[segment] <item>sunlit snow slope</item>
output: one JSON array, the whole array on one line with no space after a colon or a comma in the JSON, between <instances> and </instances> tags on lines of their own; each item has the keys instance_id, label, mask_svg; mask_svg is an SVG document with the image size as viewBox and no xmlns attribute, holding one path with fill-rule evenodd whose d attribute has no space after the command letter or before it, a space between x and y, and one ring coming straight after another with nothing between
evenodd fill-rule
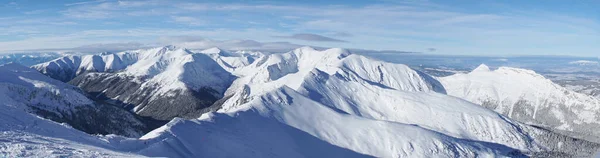
<instances>
[{"instance_id":1,"label":"sunlit snow slope","mask_svg":"<svg viewBox=\"0 0 600 158\"><path fill-rule=\"evenodd\" d=\"M303 47L288 53L267 55L258 59L248 66L236 69L233 73L239 77L229 89L219 111L204 115L199 120L173 122L144 136L143 139L154 140L169 140L160 142L158 148L195 156L205 156L204 147L195 144L201 140L215 141L219 144L241 140L245 142L257 142L244 137L231 137L212 133L232 133L232 135L259 135L240 129L255 128L252 122L264 122L287 125L307 133L325 142L363 154L381 157L421 157L425 156L442 157L454 156L465 157L492 155L516 156L523 152L533 155L550 151L550 155L557 154L579 154L578 151L583 150L582 155L593 153L597 146L592 143L575 140L517 123L494 112L469 102L445 95L445 90L437 80L423 73L411 69L404 65L387 63L351 54L341 49L331 49L320 51L307 47ZM266 146L257 146L247 143L234 147L243 151L264 151ZM179 136L194 137L194 133L207 133L216 137L199 137L195 140L184 139ZM218 153L232 156L238 153ZM299 148L306 151L306 145Z\"/></svg>"},{"instance_id":2,"label":"sunlit snow slope","mask_svg":"<svg viewBox=\"0 0 600 158\"><path fill-rule=\"evenodd\" d=\"M486 65L482 65L468 74L458 74L441 78L440 80L446 88L448 94L462 98L481 105L511 118L525 123L563 131L572 132L577 136L590 139L599 142L600 132L600 100L594 97L572 91L558 85L531 70L506 67L501 67L496 70L490 70Z\"/></svg>"},{"instance_id":3,"label":"sunlit snow slope","mask_svg":"<svg viewBox=\"0 0 600 158\"><path fill-rule=\"evenodd\" d=\"M90 133L105 134L117 134L131 136L138 136L148 129L133 115L120 108L97 103L87 98L80 89L71 85L50 78L41 74L33 69L16 64L0 65L0 104L31 113L53 120L57 122L66 123L77 129Z\"/></svg>"}]
</instances>

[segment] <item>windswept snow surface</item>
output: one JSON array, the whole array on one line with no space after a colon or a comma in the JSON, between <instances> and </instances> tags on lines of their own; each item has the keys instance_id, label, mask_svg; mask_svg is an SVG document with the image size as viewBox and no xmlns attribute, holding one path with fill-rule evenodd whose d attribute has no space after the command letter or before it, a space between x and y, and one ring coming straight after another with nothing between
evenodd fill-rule
<instances>
[{"instance_id":1,"label":"windswept snow surface","mask_svg":"<svg viewBox=\"0 0 600 158\"><path fill-rule=\"evenodd\" d=\"M482 65L473 71L467 74L458 74L440 78L441 81L449 94L481 105L516 120L529 124L537 125L551 129L573 132L580 137L589 138L594 141L599 142L600 130L600 100L594 97L572 91L558 85L531 70L506 67L501 67L496 70L490 70L486 65Z\"/></svg>"}]
</instances>

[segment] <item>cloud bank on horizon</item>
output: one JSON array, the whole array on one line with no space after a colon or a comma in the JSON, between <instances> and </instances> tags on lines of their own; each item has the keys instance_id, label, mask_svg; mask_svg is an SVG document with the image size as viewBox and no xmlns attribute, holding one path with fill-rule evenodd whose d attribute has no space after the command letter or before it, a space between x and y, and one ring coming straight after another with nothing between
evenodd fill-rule
<instances>
[{"instance_id":1,"label":"cloud bank on horizon","mask_svg":"<svg viewBox=\"0 0 600 158\"><path fill-rule=\"evenodd\" d=\"M600 51L600 12L595 6L600 6L600 1L512 1L497 2L485 1L386 0L374 1L340 1L336 0L324 2L316 1L297 2L291 1L232 1L150 0L146 1L124 0L104 0L10 1L0 2L0 52L29 51L113 51L163 45L169 44L198 49L215 46L233 49L283 50L303 45L380 50L396 50L442 54L479 55L563 55L596 56Z\"/></svg>"}]
</instances>

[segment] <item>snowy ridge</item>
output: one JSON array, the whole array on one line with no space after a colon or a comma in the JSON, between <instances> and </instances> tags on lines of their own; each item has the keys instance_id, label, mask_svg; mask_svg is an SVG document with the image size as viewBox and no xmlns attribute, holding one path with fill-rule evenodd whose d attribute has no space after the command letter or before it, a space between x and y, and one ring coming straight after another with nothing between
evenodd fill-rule
<instances>
[{"instance_id":1,"label":"snowy ridge","mask_svg":"<svg viewBox=\"0 0 600 158\"><path fill-rule=\"evenodd\" d=\"M404 65L387 63L375 60L369 59L365 57L351 54L346 50L335 48L319 51L309 47L302 47L287 53L279 54L273 54L259 58L253 63L233 73L239 77L227 91L225 95L232 94L246 86L252 89L250 96L255 95L259 95L270 90L278 88L284 85L296 89L302 84L304 78L314 69L318 69L329 74L332 74L338 71L353 73L360 79L375 83L391 88L399 90L416 91L433 91L445 93L444 89L436 80L425 74L415 71Z\"/></svg>"},{"instance_id":2,"label":"snowy ridge","mask_svg":"<svg viewBox=\"0 0 600 158\"><path fill-rule=\"evenodd\" d=\"M600 118L596 117L600 114L600 100L594 97L572 91L558 85L531 70L505 67L501 67L496 70L490 71L476 71L466 74L458 74L451 76L440 78L447 90L449 95L456 96L481 105L505 115L516 120L527 123L560 130L578 133L580 137L595 137L597 142L600 134L596 129L600 128ZM486 65L482 65L475 70L483 69Z\"/></svg>"},{"instance_id":3,"label":"snowy ridge","mask_svg":"<svg viewBox=\"0 0 600 158\"><path fill-rule=\"evenodd\" d=\"M414 124L426 129L436 131L454 137L470 140L497 143L522 151L537 152L549 144L539 144L532 139L528 132L524 132L521 125L496 113L466 101L444 95L446 92L441 83L432 77L411 69L404 65L387 63L351 54L341 49L331 49L319 51L304 46L289 53L269 55L259 59L254 63L241 69L241 76L227 92L232 97L223 103L220 113L228 113L251 108L247 103L258 99L257 97L282 87L288 87L307 98L338 111L363 118L409 124ZM426 116L429 119L418 119Z\"/></svg>"},{"instance_id":4,"label":"snowy ridge","mask_svg":"<svg viewBox=\"0 0 600 158\"><path fill-rule=\"evenodd\" d=\"M35 65L31 67L37 70L56 79L66 82L85 72L113 72L122 70L135 63L141 60L152 59L163 55L177 49L173 46L166 46L157 48L128 51L111 54L87 55L80 56L74 55L65 56L48 62Z\"/></svg>"},{"instance_id":5,"label":"snowy ridge","mask_svg":"<svg viewBox=\"0 0 600 158\"><path fill-rule=\"evenodd\" d=\"M372 119L396 122L408 124L415 124L425 128L447 134L448 135L460 138L503 144L516 149L527 150L535 148L535 144L529 141L524 133L521 133L519 127L496 113L463 100L447 96L443 94L431 92L417 92L397 90L391 89L367 82L359 80L351 80L352 77L344 74L335 74L330 76L317 71L313 71L312 75L306 79L302 87L299 92L333 108L338 109L350 114ZM415 119L417 118L428 118L426 119Z\"/></svg>"},{"instance_id":6,"label":"snowy ridge","mask_svg":"<svg viewBox=\"0 0 600 158\"><path fill-rule=\"evenodd\" d=\"M126 68L122 73L128 76L133 76L141 78L150 78L142 84L142 88L155 88L157 93L164 94L168 94L169 91L180 89L188 89L198 90L202 88L211 88L218 92L214 95L221 95L229 85L231 78L229 74L225 71L208 56L201 54L195 54L185 49L178 49L171 51L166 51L163 55L139 61ZM160 87L152 87L155 85L160 85Z\"/></svg>"},{"instance_id":7,"label":"snowy ridge","mask_svg":"<svg viewBox=\"0 0 600 158\"><path fill-rule=\"evenodd\" d=\"M39 71L51 77L68 82L96 95L96 99L103 100L123 106L139 115L151 117L160 120L169 120L175 117L193 118L208 110L207 108L215 101L220 99L235 77L225 70L206 53L195 53L183 48L178 48L171 46L166 46L151 49L128 51L111 54L107 54L65 57L49 62L33 66Z\"/></svg>"},{"instance_id":8,"label":"snowy ridge","mask_svg":"<svg viewBox=\"0 0 600 158\"><path fill-rule=\"evenodd\" d=\"M36 69L42 73L65 82L69 81L77 76L87 72L115 72L127 76L133 76L143 81L150 81L146 84L154 84L160 82L167 87L163 85L163 92L179 88L184 90L185 86L190 88L197 89L204 87L210 87L221 93L228 87L227 81L231 79L226 72L220 70L220 66L216 64L205 55L201 54L197 54L185 49L172 46L166 46L155 48L121 52L112 54L89 55L81 56L69 56L61 58L48 62L32 66L32 68Z\"/></svg>"},{"instance_id":9,"label":"snowy ridge","mask_svg":"<svg viewBox=\"0 0 600 158\"><path fill-rule=\"evenodd\" d=\"M294 90L285 86L265 94L246 104L247 109L224 113L212 113L203 115L200 119L192 121L185 121L179 120L171 123L146 135L141 138L155 142L159 145L152 147L164 150L176 148L187 148L186 156L198 157L219 155L220 156L246 156L251 155L261 157L299 157L326 156L324 155L306 155L318 153L316 147L325 148L326 152L317 154L331 154L335 157L365 157L360 154L382 157L466 157L482 156L486 157L502 155L507 156L517 156L520 152L500 145L459 139L411 125L367 119L334 110L305 97ZM200 140L182 139L178 136L193 137L197 133L206 133L207 137L202 140L215 143L207 143L213 145L209 149L232 148L237 152L217 152L208 150L198 144ZM306 137L303 131L321 140L300 141L301 138ZM348 152L334 146L323 144L325 142L352 150L359 153ZM166 143L179 141L175 147L173 143ZM246 135L239 138L234 135ZM263 148L275 148L267 151ZM235 137L222 135L229 134ZM285 127L290 126L295 128Z\"/></svg>"},{"instance_id":10,"label":"snowy ridge","mask_svg":"<svg viewBox=\"0 0 600 158\"><path fill-rule=\"evenodd\" d=\"M45 62L64 56L64 54L56 53L17 53L15 54L0 54L0 64L5 64L13 62L14 63L18 63L27 66L33 65Z\"/></svg>"}]
</instances>

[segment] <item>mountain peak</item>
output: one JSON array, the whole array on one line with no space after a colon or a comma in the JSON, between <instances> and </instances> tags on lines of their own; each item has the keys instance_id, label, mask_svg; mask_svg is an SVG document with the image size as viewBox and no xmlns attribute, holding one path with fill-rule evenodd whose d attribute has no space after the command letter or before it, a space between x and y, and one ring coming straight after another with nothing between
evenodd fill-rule
<instances>
[{"instance_id":1,"label":"mountain peak","mask_svg":"<svg viewBox=\"0 0 600 158\"><path fill-rule=\"evenodd\" d=\"M161 47L166 50L173 50L177 49L177 47L173 45L169 45Z\"/></svg>"},{"instance_id":2,"label":"mountain peak","mask_svg":"<svg viewBox=\"0 0 600 158\"><path fill-rule=\"evenodd\" d=\"M471 72L489 72L490 70L490 69L487 65L483 64L480 65Z\"/></svg>"},{"instance_id":3,"label":"mountain peak","mask_svg":"<svg viewBox=\"0 0 600 158\"><path fill-rule=\"evenodd\" d=\"M316 49L312 47L308 46L305 46L298 48L293 51L297 51L304 52L307 51L316 51Z\"/></svg>"}]
</instances>

